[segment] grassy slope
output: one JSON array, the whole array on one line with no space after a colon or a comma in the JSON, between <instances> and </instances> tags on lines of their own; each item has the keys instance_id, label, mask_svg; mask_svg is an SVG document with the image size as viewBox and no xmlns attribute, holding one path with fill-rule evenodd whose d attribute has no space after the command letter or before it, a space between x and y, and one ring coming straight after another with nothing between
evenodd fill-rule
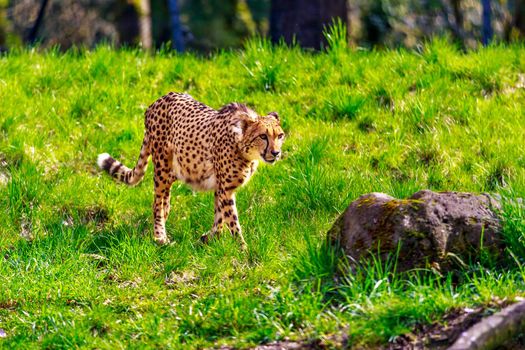
<instances>
[{"instance_id":1,"label":"grassy slope","mask_svg":"<svg viewBox=\"0 0 525 350\"><path fill-rule=\"evenodd\" d=\"M116 51L102 47L93 52L41 53L24 51L0 57L0 172L11 180L0 183L0 326L9 336L0 340L0 346L66 347L83 346L103 348L127 347L232 344L242 347L278 338L322 338L345 329L353 344L379 344L409 330L415 323L436 321L450 307L475 305L489 302L493 296L506 297L525 295L524 274L518 269L501 272L478 269L457 285L448 278L387 279L384 271L370 270L337 287L331 281L332 259L322 254L321 243L328 227L349 202L365 192L379 191L403 198L420 189L471 191L500 191L502 186L514 196L525 197L525 158L523 139L525 131L525 89L516 87L525 69L525 47L493 47L464 55L439 41L428 45L420 54L404 51L371 52L336 49L319 55L252 42L240 53L223 52L206 59L165 54L151 56L135 51ZM238 196L240 218L250 250L244 254L228 235L204 248L196 240L212 224L212 194L194 194L183 185L174 186L168 230L174 244L160 248L151 241L152 166L142 184L132 189L116 183L95 168L96 154L107 151L128 165L134 165L142 139L144 109L167 91L185 91L215 108L231 101L246 102L260 112L279 111L288 134L283 161L272 167L264 166ZM513 222L513 233L524 233L523 218ZM34 238L30 243L19 236L29 231Z\"/></svg>"}]
</instances>

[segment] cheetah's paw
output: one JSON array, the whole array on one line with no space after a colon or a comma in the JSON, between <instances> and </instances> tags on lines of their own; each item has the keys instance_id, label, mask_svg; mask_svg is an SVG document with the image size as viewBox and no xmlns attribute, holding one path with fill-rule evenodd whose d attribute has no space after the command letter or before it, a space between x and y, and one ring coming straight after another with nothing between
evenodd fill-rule
<instances>
[{"instance_id":1,"label":"cheetah's paw","mask_svg":"<svg viewBox=\"0 0 525 350\"><path fill-rule=\"evenodd\" d=\"M154 239L157 244L162 245L166 245L170 243L170 242L169 238L165 235L161 236L155 236Z\"/></svg>"}]
</instances>

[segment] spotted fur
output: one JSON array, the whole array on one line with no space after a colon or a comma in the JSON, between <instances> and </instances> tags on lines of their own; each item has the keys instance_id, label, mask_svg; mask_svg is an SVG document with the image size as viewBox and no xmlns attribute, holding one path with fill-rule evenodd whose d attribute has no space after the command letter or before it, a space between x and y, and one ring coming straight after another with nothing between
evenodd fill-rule
<instances>
[{"instance_id":1,"label":"spotted fur","mask_svg":"<svg viewBox=\"0 0 525 350\"><path fill-rule=\"evenodd\" d=\"M105 153L98 156L98 165L116 179L129 185L134 185L140 182L144 175L150 155L154 165L154 188L155 196L153 208L154 222L154 239L161 244L169 242L164 227L170 210L170 190L174 181L181 180L196 190L215 192L215 219L211 230L200 238L206 242L225 227L240 240L242 247L246 246L239 223L235 200L235 191L247 182L256 170L260 159L270 164L279 159L284 136L277 113L272 112L265 116L260 116L245 105L237 103L229 103L217 111L195 100L189 95L170 92L152 104L145 113L145 132L138 162L132 170Z\"/></svg>"}]
</instances>

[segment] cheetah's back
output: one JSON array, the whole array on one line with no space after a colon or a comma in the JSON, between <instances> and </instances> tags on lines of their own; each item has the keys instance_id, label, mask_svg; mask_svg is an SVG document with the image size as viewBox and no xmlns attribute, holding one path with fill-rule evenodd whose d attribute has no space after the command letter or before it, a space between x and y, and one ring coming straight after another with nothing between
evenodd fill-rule
<instances>
[{"instance_id":1,"label":"cheetah's back","mask_svg":"<svg viewBox=\"0 0 525 350\"><path fill-rule=\"evenodd\" d=\"M197 190L210 190L215 188L216 182L213 164L212 149L212 138L214 126L216 122L217 111L195 100L187 94L170 93L159 99L149 107L146 113L145 124L146 131L156 169L161 168L169 170L171 178L183 181Z\"/></svg>"}]
</instances>

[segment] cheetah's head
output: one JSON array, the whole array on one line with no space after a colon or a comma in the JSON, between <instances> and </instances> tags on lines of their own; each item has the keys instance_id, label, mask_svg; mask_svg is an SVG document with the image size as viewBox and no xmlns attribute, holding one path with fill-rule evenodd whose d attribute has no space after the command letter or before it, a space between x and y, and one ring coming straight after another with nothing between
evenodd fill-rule
<instances>
[{"instance_id":1,"label":"cheetah's head","mask_svg":"<svg viewBox=\"0 0 525 350\"><path fill-rule=\"evenodd\" d=\"M281 155L281 149L285 136L284 132L280 124L280 118L276 112L272 112L265 116L259 116L252 110L243 105L236 104L238 107L234 115L233 131L235 135L240 151L244 158L250 161L261 159L267 163L273 163L279 159Z\"/></svg>"}]
</instances>

